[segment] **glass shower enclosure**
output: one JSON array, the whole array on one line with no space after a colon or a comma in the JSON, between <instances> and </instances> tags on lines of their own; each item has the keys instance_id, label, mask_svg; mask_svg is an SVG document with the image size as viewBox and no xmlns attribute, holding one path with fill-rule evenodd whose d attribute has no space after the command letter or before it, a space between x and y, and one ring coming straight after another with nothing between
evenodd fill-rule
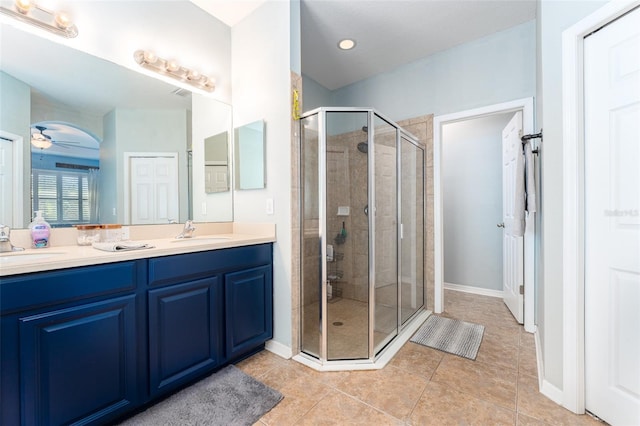
<instances>
[{"instance_id":1,"label":"glass shower enclosure","mask_svg":"<svg viewBox=\"0 0 640 426\"><path fill-rule=\"evenodd\" d=\"M423 147L416 138L372 109L350 108L319 108L303 115L300 120L300 154L301 274L300 351L306 357L321 364L354 364L373 363L425 307L424 239L425 219L425 168Z\"/></svg>"}]
</instances>

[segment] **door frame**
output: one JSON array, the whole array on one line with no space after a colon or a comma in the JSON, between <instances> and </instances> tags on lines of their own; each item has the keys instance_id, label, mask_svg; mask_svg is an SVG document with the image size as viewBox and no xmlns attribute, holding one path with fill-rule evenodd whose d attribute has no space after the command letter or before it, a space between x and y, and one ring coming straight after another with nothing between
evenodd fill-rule
<instances>
[{"instance_id":1,"label":"door frame","mask_svg":"<svg viewBox=\"0 0 640 426\"><path fill-rule=\"evenodd\" d=\"M24 219L24 177L23 173L25 164L23 160L24 156L24 140L23 136L0 130L0 137L9 140L14 144L13 149L13 156L12 160L14 165L13 170L13 184L14 188L12 192L13 213L12 228L22 228L25 226ZM31 162L29 159L29 171ZM23 167L17 167L17 165L21 165Z\"/></svg>"},{"instance_id":2,"label":"door frame","mask_svg":"<svg viewBox=\"0 0 640 426\"><path fill-rule=\"evenodd\" d=\"M580 415L585 412L585 316L584 237L584 184L585 180L584 159L584 68L583 64L584 38L594 31L611 22L640 5L638 1L621 0L610 2L565 30L562 35L562 89L563 111L562 119L563 131L563 267L563 347L562 363L563 379L562 406Z\"/></svg>"},{"instance_id":3,"label":"door frame","mask_svg":"<svg viewBox=\"0 0 640 426\"><path fill-rule=\"evenodd\" d=\"M534 133L534 97L529 97L516 100L434 117L433 123L434 141L433 151L434 197L434 285L435 289L434 306L434 312L441 313L444 309L444 263L443 222L444 218L442 188L442 128L445 124L477 118L494 114L523 111L523 130L525 134ZM529 332L534 332L534 298L535 290L534 286L535 246L535 214L526 219L527 224L524 239L524 304L524 329Z\"/></svg>"}]
</instances>

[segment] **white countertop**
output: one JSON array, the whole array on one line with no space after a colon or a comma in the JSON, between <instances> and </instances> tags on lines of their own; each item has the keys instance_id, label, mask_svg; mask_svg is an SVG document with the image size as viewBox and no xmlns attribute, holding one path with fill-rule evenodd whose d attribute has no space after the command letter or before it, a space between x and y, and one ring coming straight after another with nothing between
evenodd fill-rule
<instances>
[{"instance_id":1,"label":"white countertop","mask_svg":"<svg viewBox=\"0 0 640 426\"><path fill-rule=\"evenodd\" d=\"M102 251L89 246L67 245L55 245L42 249L28 249L24 251L0 254L0 277L28 273L133 260L188 253L276 242L275 224L234 224L225 228L216 230L232 231L224 233L205 233L196 231L192 239L177 240L172 235L160 238L138 238L151 235L158 237L166 233L147 228L139 232L132 229L132 241L138 243L145 243L154 247L146 249L112 252Z\"/></svg>"}]
</instances>

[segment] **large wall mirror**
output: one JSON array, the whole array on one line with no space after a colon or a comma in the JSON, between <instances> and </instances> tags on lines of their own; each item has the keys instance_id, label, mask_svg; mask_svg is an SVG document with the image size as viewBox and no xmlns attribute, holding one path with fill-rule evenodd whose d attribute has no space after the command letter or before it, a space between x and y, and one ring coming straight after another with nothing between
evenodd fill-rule
<instances>
[{"instance_id":1,"label":"large wall mirror","mask_svg":"<svg viewBox=\"0 0 640 426\"><path fill-rule=\"evenodd\" d=\"M22 211L21 217L5 218L12 213L1 213L0 222L24 228L30 221L34 209L46 210L45 219L59 226L69 226L75 223L89 222L133 224L179 222L189 219L212 222L233 220L233 190L206 194L203 181L205 139L213 135L232 132L231 106L204 95L198 95L118 65L6 25L1 24L0 83L0 142L17 139L22 141L22 161L10 173L14 181L10 187L15 194L3 195L2 205L20 203L4 209L8 212ZM177 183L170 194L176 209L164 212L161 200L168 195L159 188L157 193L135 193L134 186L145 179L144 174L151 170L170 170L168 179ZM31 144L32 138L41 139L42 143ZM162 188L162 182L154 182L152 187ZM231 158L229 146L226 154Z\"/></svg>"}]
</instances>

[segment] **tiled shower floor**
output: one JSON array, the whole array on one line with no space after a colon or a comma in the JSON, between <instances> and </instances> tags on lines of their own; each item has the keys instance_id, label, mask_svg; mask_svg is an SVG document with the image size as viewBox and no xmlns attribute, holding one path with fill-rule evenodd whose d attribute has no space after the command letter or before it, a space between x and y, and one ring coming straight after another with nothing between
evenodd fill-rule
<instances>
[{"instance_id":1,"label":"tiled shower floor","mask_svg":"<svg viewBox=\"0 0 640 426\"><path fill-rule=\"evenodd\" d=\"M384 369L372 371L340 372L318 372L291 360L285 360L265 350L237 364L242 370L281 392L285 398L272 410L259 420L258 425L516 425L566 425L601 424L587 415L577 416L554 403L538 392L534 338L515 322L500 299L451 291L446 291L446 316L486 325L485 334L476 361L472 361L408 342Z\"/></svg>"}]
</instances>

